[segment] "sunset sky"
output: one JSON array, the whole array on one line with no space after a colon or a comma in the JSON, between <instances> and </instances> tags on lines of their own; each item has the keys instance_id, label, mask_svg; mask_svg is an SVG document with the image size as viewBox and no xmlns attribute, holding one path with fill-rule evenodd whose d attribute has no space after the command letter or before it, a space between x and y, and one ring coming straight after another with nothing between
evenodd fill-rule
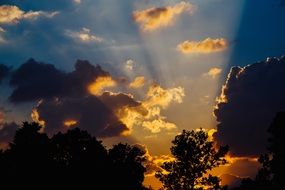
<instances>
[{"instance_id":1,"label":"sunset sky","mask_svg":"<svg viewBox=\"0 0 285 190\"><path fill-rule=\"evenodd\" d=\"M172 138L184 129L190 130L201 128L209 130L211 134L217 130L213 137L217 143L230 145L229 164L214 171L219 175L228 174L238 177L254 176L258 166L256 158L265 150L267 136L266 131L276 112L285 110L285 58L281 56L285 54L285 0L194 0L188 1L170 0L60 0L52 2L47 0L0 0L0 143L3 148L11 139L16 129L23 121L37 121L44 125L43 131L51 135L75 127L81 127L102 140L107 147L120 141L141 145L148 150L150 162L155 166L169 159L169 150ZM152 171L148 171L146 183L156 186Z\"/></svg>"}]
</instances>

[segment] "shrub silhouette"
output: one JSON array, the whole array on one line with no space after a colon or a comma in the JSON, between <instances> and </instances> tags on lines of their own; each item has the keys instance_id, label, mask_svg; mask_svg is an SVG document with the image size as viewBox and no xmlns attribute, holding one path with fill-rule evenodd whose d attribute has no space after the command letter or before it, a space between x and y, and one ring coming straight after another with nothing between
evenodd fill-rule
<instances>
[{"instance_id":1,"label":"shrub silhouette","mask_svg":"<svg viewBox=\"0 0 285 190\"><path fill-rule=\"evenodd\" d=\"M162 168L166 171L160 171L156 173L156 177L162 182L165 189L168 190L196 190L211 189L215 190L222 189L226 189L226 187L220 187L220 180L218 177L208 174L208 171L217 166L222 165L226 163L224 157L228 151L228 146L221 146L217 151L214 147L213 142L208 140L208 134L201 129L197 131L189 131L183 130L181 134L176 136L172 143L171 152L175 159L174 161L167 162L162 165Z\"/></svg>"}]
</instances>

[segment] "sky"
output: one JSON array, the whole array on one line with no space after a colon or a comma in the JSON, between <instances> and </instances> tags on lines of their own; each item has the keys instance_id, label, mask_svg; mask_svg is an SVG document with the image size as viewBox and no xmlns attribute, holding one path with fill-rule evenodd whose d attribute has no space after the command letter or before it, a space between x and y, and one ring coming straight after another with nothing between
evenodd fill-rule
<instances>
[{"instance_id":1,"label":"sky","mask_svg":"<svg viewBox=\"0 0 285 190\"><path fill-rule=\"evenodd\" d=\"M232 163L213 172L238 176L253 176L257 166L256 159L260 153L264 152L267 135L266 130L275 112L285 110L285 103L282 97L285 93L282 85L285 81L285 59L281 56L285 54L285 2L281 0L193 0L189 1L173 0L61 0L54 2L43 0L38 1L28 0L0 0L0 143L2 147L11 139L16 128L25 120L39 122L44 125L43 131L51 135L78 126L101 138L107 146L121 141L133 144L140 144L148 149L153 165L169 158L169 150L172 138L184 129L191 130L201 128L210 131L216 131L213 137L219 144L229 144ZM155 183L150 170L147 180L151 184Z\"/></svg>"}]
</instances>

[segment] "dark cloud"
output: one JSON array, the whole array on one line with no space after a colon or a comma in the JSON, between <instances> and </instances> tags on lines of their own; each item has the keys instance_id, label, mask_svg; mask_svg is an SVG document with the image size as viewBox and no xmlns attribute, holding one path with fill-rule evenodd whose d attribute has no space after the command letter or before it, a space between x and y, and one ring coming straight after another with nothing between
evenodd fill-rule
<instances>
[{"instance_id":1,"label":"dark cloud","mask_svg":"<svg viewBox=\"0 0 285 190\"><path fill-rule=\"evenodd\" d=\"M54 65L38 62L33 59L29 59L26 63L22 64L18 69L13 72L10 82L11 85L15 87L15 88L10 97L10 100L15 103L38 100L44 98L62 97L69 96L81 96L87 93L87 89L86 86L93 81L99 76L105 76L110 74L102 70L100 66L96 66L91 65L88 61L78 60L75 64L75 69L73 72L67 73L57 69Z\"/></svg>"},{"instance_id":2,"label":"dark cloud","mask_svg":"<svg viewBox=\"0 0 285 190\"><path fill-rule=\"evenodd\" d=\"M39 120L45 121L45 131L50 134L69 129L71 127L79 127L83 129L87 130L94 135L98 137L107 137L118 136L129 129L121 122L119 120L113 112L112 110L111 110L95 96L86 96L88 97L72 98L68 98L49 100L44 100L40 102L36 109L39 115ZM76 121L72 126L65 126L66 121Z\"/></svg>"},{"instance_id":3,"label":"dark cloud","mask_svg":"<svg viewBox=\"0 0 285 190\"><path fill-rule=\"evenodd\" d=\"M136 101L132 96L128 94L120 93L105 92L99 97L101 101L105 103L105 105L109 107L110 109L115 110L121 107L127 106L130 107L137 107L141 105L141 103Z\"/></svg>"},{"instance_id":4,"label":"dark cloud","mask_svg":"<svg viewBox=\"0 0 285 190\"><path fill-rule=\"evenodd\" d=\"M229 144L232 154L239 156L256 156L265 151L268 137L267 130L276 112L285 110L285 90L284 86L285 78L285 57L279 58L281 59L271 58L266 60L266 61L253 64L243 68L237 67L233 67L229 73L228 78L222 91L222 94L214 112L218 122L218 132L214 135L220 144Z\"/></svg>"},{"instance_id":5,"label":"dark cloud","mask_svg":"<svg viewBox=\"0 0 285 190\"><path fill-rule=\"evenodd\" d=\"M7 76L10 70L10 68L5 65L1 64L0 65L0 85L2 81L6 76Z\"/></svg>"},{"instance_id":6,"label":"dark cloud","mask_svg":"<svg viewBox=\"0 0 285 190\"><path fill-rule=\"evenodd\" d=\"M88 86L95 81L99 77L111 77L109 73L101 69L101 66L93 66L87 61L78 60L75 65L75 70L71 72L67 73L57 69L54 65L38 62L33 59L30 59L13 72L11 77L10 84L15 87L10 97L11 102L17 103L38 100L39 102L32 113L33 120L40 122L45 126L45 131L49 134L53 134L59 131L65 131L70 128L79 127L88 131L98 137L109 137L118 136L130 130L126 125L122 123L116 114L121 108L130 107L138 107L138 111L143 112L148 112L141 108L141 103L137 101L130 94L105 92L101 95L92 96L88 90Z\"/></svg>"},{"instance_id":7,"label":"dark cloud","mask_svg":"<svg viewBox=\"0 0 285 190\"><path fill-rule=\"evenodd\" d=\"M9 123L3 123L1 124L0 122L0 148L5 148L8 144L9 141L10 143L13 139L14 135L16 131L19 127L20 126L13 122Z\"/></svg>"}]
</instances>

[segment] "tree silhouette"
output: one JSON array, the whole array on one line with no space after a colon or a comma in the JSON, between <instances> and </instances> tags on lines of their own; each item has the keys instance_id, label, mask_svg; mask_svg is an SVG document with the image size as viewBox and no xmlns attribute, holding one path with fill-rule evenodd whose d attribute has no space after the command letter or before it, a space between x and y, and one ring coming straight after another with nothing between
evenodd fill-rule
<instances>
[{"instance_id":1,"label":"tree silhouette","mask_svg":"<svg viewBox=\"0 0 285 190\"><path fill-rule=\"evenodd\" d=\"M148 189L143 186L144 174L146 170L143 165L144 157L145 152L136 147L125 144L118 144L108 151L102 144L102 142L93 137L86 131L81 130L77 128L70 130L65 133L60 133L56 134L50 138L44 133L40 132L41 126L36 123L30 123L24 122L22 127L16 131L14 139L9 145L9 149L0 151L0 185L6 187L12 187L21 184L22 188L40 188L39 184L46 187L55 188L63 187L65 189L69 188L88 189L113 189L136 190L144 190Z\"/></svg>"},{"instance_id":2,"label":"tree silhouette","mask_svg":"<svg viewBox=\"0 0 285 190\"><path fill-rule=\"evenodd\" d=\"M258 172L256 176L255 180L248 179L244 179L239 187L235 188L235 190L253 190L251 189L258 190L279 190L284 189L285 173L284 175L285 167L285 153L284 149L285 145L285 112L278 112L275 117L268 130L270 136L268 140L269 144L268 148L268 153L260 155L259 160L261 167Z\"/></svg>"},{"instance_id":3,"label":"tree silhouette","mask_svg":"<svg viewBox=\"0 0 285 190\"><path fill-rule=\"evenodd\" d=\"M260 156L259 161L262 165L262 166L258 173L256 178L256 182L259 187L263 187L263 189L279 189L284 186L285 176L285 153L284 149L285 145L285 112L278 112L268 130L270 136L268 140L269 144L268 149L268 154L264 154Z\"/></svg>"},{"instance_id":4,"label":"tree silhouette","mask_svg":"<svg viewBox=\"0 0 285 190\"><path fill-rule=\"evenodd\" d=\"M226 163L224 157L228 151L228 146L220 146L217 151L214 146L213 141L209 141L208 134L201 129L197 131L189 131L183 130L181 134L176 136L174 140L172 141L173 145L171 148L171 152L175 159L174 161L167 162L162 165L162 168L166 171L160 171L156 173L156 177L163 183L163 187L168 190L202 190L206 188L216 190L222 189L226 189L226 187L220 187L220 180L218 177L208 174L208 171L217 166L222 165Z\"/></svg>"},{"instance_id":5,"label":"tree silhouette","mask_svg":"<svg viewBox=\"0 0 285 190\"><path fill-rule=\"evenodd\" d=\"M117 183L116 189L129 189L138 190L147 189L142 185L144 178L144 172L147 172L146 171L145 167L141 164L145 161L145 152L140 149L137 147L119 143L118 145L114 145L112 149L109 150L109 155L110 159L112 162L113 171L112 172L113 176L112 177L117 180L116 181L116 185Z\"/></svg>"}]
</instances>

